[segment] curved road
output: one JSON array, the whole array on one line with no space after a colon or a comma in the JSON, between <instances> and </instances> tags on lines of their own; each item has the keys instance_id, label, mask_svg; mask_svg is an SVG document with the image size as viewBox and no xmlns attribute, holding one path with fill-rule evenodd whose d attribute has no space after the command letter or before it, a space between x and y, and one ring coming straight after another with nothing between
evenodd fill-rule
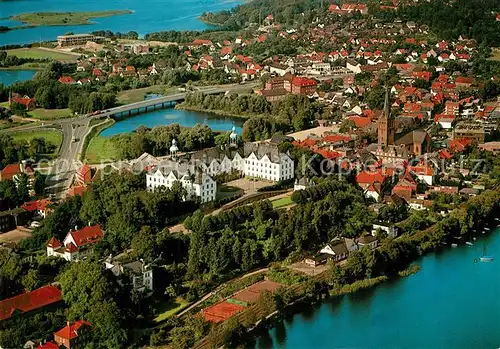
<instances>
[{"instance_id":1,"label":"curved road","mask_svg":"<svg viewBox=\"0 0 500 349\"><path fill-rule=\"evenodd\" d=\"M61 129L63 135L63 139L57 159L50 165L51 169L48 181L48 189L49 193L54 194L59 198L63 198L73 181L75 173L82 164L80 158L86 138L91 129L90 122L93 119L106 119L122 112L126 112L137 109L174 101L184 100L187 92L183 92L149 100L147 100L111 108L102 113L95 115L88 114L77 117L43 122L32 125L21 126L3 130L0 130L0 134L6 134L18 131L25 131L34 130L40 128L54 128ZM197 91L209 94L215 94L227 92L237 93L256 87L258 83L249 83L198 87Z\"/></svg>"}]
</instances>

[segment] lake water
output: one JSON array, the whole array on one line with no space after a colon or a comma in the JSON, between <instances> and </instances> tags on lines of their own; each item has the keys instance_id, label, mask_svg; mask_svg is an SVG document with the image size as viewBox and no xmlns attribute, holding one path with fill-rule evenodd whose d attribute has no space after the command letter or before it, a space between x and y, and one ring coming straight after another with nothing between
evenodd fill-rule
<instances>
[{"instance_id":1,"label":"lake water","mask_svg":"<svg viewBox=\"0 0 500 349\"><path fill-rule=\"evenodd\" d=\"M18 81L23 81L32 79L36 72L35 70L0 70L0 83L7 86L11 85L15 82Z\"/></svg>"},{"instance_id":2,"label":"lake water","mask_svg":"<svg viewBox=\"0 0 500 349\"><path fill-rule=\"evenodd\" d=\"M162 126L177 123L185 127L193 127L196 123L207 124L213 131L230 131L234 125L237 133L241 134L241 130L244 120L242 119L234 119L204 112L199 112L187 111L180 109L168 108L138 115L118 121L112 126L101 132L101 136L111 136L122 133L127 133L135 131L140 126L145 126L149 128L156 126Z\"/></svg>"},{"instance_id":3,"label":"lake water","mask_svg":"<svg viewBox=\"0 0 500 349\"><path fill-rule=\"evenodd\" d=\"M0 33L0 45L29 43L41 41L54 41L58 35L62 35L68 32L79 33L86 33L97 30L111 30L115 32L122 32L135 31L142 35L153 32L168 30L196 30L205 29L210 27L197 18L204 12L213 12L232 8L244 0L150 0L146 1L128 0L113 1L91 0L82 1L68 0L11 0L7 1L0 1L0 26L17 26L23 23L7 19L11 16L26 12L64 12L87 11L122 10L128 9L135 12L132 14L93 19L94 24L77 26L58 26L30 28Z\"/></svg>"},{"instance_id":4,"label":"lake water","mask_svg":"<svg viewBox=\"0 0 500 349\"><path fill-rule=\"evenodd\" d=\"M482 255L482 242L477 241L473 247L464 246L425 256L418 263L422 270L413 276L382 284L375 288L328 301L316 307L311 307L304 312L290 317L257 339L255 348L309 349L354 348L428 348L500 348L500 230L498 229L482 241L487 241L488 253L496 256L496 261L489 263L474 263L474 259Z\"/></svg>"}]
</instances>

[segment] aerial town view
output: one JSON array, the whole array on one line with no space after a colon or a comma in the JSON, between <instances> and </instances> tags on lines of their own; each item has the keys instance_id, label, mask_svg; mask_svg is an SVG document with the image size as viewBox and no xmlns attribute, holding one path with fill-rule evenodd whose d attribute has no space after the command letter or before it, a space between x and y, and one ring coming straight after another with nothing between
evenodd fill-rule
<instances>
[{"instance_id":1,"label":"aerial town view","mask_svg":"<svg viewBox=\"0 0 500 349\"><path fill-rule=\"evenodd\" d=\"M118 348L179 349L247 348L251 349L410 348L494 349L500 347L500 0L156 0L144 1L0 0L0 349L114 349Z\"/></svg>"}]
</instances>

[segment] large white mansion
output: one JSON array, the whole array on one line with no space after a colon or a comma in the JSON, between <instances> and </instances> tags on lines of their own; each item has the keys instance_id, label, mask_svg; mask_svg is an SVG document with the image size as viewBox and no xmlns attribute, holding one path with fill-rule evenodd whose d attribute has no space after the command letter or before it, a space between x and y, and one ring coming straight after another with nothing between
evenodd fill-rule
<instances>
[{"instance_id":1,"label":"large white mansion","mask_svg":"<svg viewBox=\"0 0 500 349\"><path fill-rule=\"evenodd\" d=\"M292 158L287 154L280 152L277 145L266 143L245 143L242 148L224 149L217 147L207 149L190 154L186 157L178 159L174 155L174 159L161 162L146 174L146 183L149 191L162 186L169 188L177 181L181 183L188 193L188 198L195 196L200 198L201 202L215 201L217 190L217 184L214 177L221 174L237 171L248 177L257 178L276 182L294 178L294 163ZM172 155L178 150L174 142L171 151Z\"/></svg>"}]
</instances>

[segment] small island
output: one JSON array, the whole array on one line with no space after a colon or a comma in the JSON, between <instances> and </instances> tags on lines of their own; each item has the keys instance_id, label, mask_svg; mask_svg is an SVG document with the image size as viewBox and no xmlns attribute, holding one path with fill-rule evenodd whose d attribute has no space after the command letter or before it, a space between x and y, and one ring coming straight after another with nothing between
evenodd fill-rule
<instances>
[{"instance_id":1,"label":"small island","mask_svg":"<svg viewBox=\"0 0 500 349\"><path fill-rule=\"evenodd\" d=\"M11 19L20 21L29 26L58 26L91 24L90 19L95 18L109 17L110 16L128 14L133 12L130 10L111 10L107 11L76 12L43 12L25 13L9 17Z\"/></svg>"}]
</instances>

